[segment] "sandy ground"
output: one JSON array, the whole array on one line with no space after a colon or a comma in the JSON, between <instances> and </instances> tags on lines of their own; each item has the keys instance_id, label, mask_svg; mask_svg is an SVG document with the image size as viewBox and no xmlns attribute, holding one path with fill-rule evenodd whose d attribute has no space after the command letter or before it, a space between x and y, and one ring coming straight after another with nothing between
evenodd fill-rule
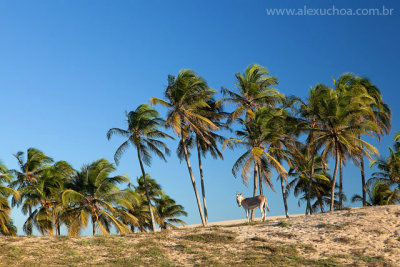
<instances>
[{"instance_id":1,"label":"sandy ground","mask_svg":"<svg viewBox=\"0 0 400 267\"><path fill-rule=\"evenodd\" d=\"M240 224L247 223L247 219L235 219L237 220L220 221L216 222L212 222L208 223L208 226L230 226L236 224ZM285 215L281 215L279 216L270 216L266 218L266 221L283 219L287 219ZM200 227L203 225L201 224L193 224L191 225L187 225L183 228L193 228ZM297 214L293 215L290 215L291 218L302 216L304 216L304 214ZM262 218L260 217L254 219L254 221L258 222L262 222ZM258 210L256 213L257 214Z\"/></svg>"},{"instance_id":2,"label":"sandy ground","mask_svg":"<svg viewBox=\"0 0 400 267\"><path fill-rule=\"evenodd\" d=\"M243 225L233 226L236 224L242 224L248 221L245 219L210 223L209 226L230 226L229 230L237 233L237 240L244 241L254 238L262 238L272 242L288 244L305 244L315 248L307 251L307 257L316 258L325 258L329 257L338 258L345 258L354 255L361 257L382 257L388 262L394 266L400 266L400 205L392 205L390 206L384 206L361 208L352 208L348 210L340 211L336 211L332 213L320 213L307 216L303 215L292 215L287 219L283 216L267 217L266 222L253 225ZM287 222L288 226L284 227L277 225L282 221ZM200 226L198 225L189 225L188 228ZM255 219L260 222L260 218Z\"/></svg>"},{"instance_id":3,"label":"sandy ground","mask_svg":"<svg viewBox=\"0 0 400 267\"><path fill-rule=\"evenodd\" d=\"M258 221L249 225L245 219L211 223L208 227L197 227L200 225L192 225L176 230L164 231L156 233L137 233L126 235L115 235L87 237L21 236L0 238L0 266L38 266L85 266L89 265L102 266L341 266L400 266L400 205L359 208L307 216L303 215L293 215L288 219L283 216L268 217L265 222Z\"/></svg>"}]
</instances>

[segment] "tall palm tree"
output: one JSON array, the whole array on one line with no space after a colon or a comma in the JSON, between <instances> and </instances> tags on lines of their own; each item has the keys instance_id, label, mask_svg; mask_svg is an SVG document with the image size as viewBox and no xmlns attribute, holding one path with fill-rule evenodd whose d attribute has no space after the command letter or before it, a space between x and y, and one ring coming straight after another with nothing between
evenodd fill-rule
<instances>
[{"instance_id":1,"label":"tall palm tree","mask_svg":"<svg viewBox=\"0 0 400 267\"><path fill-rule=\"evenodd\" d=\"M160 197L156 201L156 214L157 222L161 229L178 228L173 224L180 224L183 226L185 225L184 221L176 217L179 216L187 216L187 214L184 210L183 206L179 205L172 199L166 194L162 193Z\"/></svg>"},{"instance_id":2,"label":"tall palm tree","mask_svg":"<svg viewBox=\"0 0 400 267\"><path fill-rule=\"evenodd\" d=\"M158 112L146 104L142 104L134 111L132 111L127 114L128 129L126 130L118 128L113 128L108 131L107 138L110 139L115 133L128 139L116 150L114 158L117 165L123 153L130 145L133 145L136 149L141 170L144 181L149 210L151 218L152 231L155 231L155 224L151 201L150 197L148 193L148 189L146 177L146 173L144 169L143 162L149 167L151 163L151 152L155 153L157 156L166 161L164 153L169 154L169 150L164 142L160 141L159 138L172 138L172 137L158 129L164 126L165 122L159 116Z\"/></svg>"},{"instance_id":3,"label":"tall palm tree","mask_svg":"<svg viewBox=\"0 0 400 267\"><path fill-rule=\"evenodd\" d=\"M220 158L222 161L223 157L221 152L218 147L218 143L222 143L226 139L215 132L211 131L205 136L201 136L197 134L193 134L189 136L186 141L186 145L190 156L190 150L196 145L199 170L201 185L202 198L203 202L204 213L205 223L208 224L208 213L206 201L205 190L204 176L203 169L202 157L205 157L208 152L214 159ZM223 111L221 106L216 103L213 99L209 99L206 103L210 106L204 108L200 110L202 116L206 117L221 129L222 128L228 128L225 124L221 123L221 119L225 118L226 113ZM185 156L182 144L181 142L178 148L178 156L181 161Z\"/></svg>"},{"instance_id":4,"label":"tall palm tree","mask_svg":"<svg viewBox=\"0 0 400 267\"><path fill-rule=\"evenodd\" d=\"M260 107L266 105L273 106L276 104L281 102L283 95L271 87L278 84L277 78L273 76L269 76L268 70L264 67L257 64L252 64L246 68L245 73L237 73L235 76L237 81L236 84L236 92L231 91L223 87L221 90L222 94L228 97L218 100L218 102L229 103L236 105L236 109L232 112L228 118L228 123L232 122L238 118L243 114L245 114L245 123L253 119L255 115L255 111Z\"/></svg>"},{"instance_id":5,"label":"tall palm tree","mask_svg":"<svg viewBox=\"0 0 400 267\"><path fill-rule=\"evenodd\" d=\"M390 132L391 126L391 111L389 106L385 103L383 101L382 95L379 89L367 78L357 76L351 73L344 73L335 83L335 89L339 91L347 91L354 95L356 94L360 95L361 94L368 95L368 97L363 97L364 101L359 102L359 105L363 108L369 109L369 112L361 113L358 119L362 122L367 121L374 123L376 127L371 130L371 134L375 135L378 141L380 141L381 136ZM359 160L359 165L361 172L362 189L363 205L366 206L366 195L367 191L365 180L364 157L363 152L358 156ZM361 139L361 135L357 137Z\"/></svg>"},{"instance_id":6,"label":"tall palm tree","mask_svg":"<svg viewBox=\"0 0 400 267\"><path fill-rule=\"evenodd\" d=\"M215 91L209 88L206 81L191 70L181 70L177 76L168 75L168 85L164 94L165 100L154 97L150 99L153 105L160 104L168 109L166 125L172 128L175 133L180 139L180 145L183 149L183 152L194 191L200 216L203 226L207 225L206 224L195 180L189 158L189 153L187 145L187 140L192 132L208 141L209 132L219 128L208 118L203 115L202 109L210 107L207 102L214 95Z\"/></svg>"},{"instance_id":7,"label":"tall palm tree","mask_svg":"<svg viewBox=\"0 0 400 267\"><path fill-rule=\"evenodd\" d=\"M256 114L256 119L260 119L263 142L267 145L267 152L282 165L284 161L290 165L294 156L297 152L297 148L295 145L295 139L299 132L297 128L298 122L296 118L292 117L286 109L292 105L285 98L285 106L278 108L265 107L258 110ZM287 183L287 172L273 166L278 173L278 179L281 184L282 195L286 216L289 217L288 213L287 196L284 183ZM259 172L260 195L262 192L262 185L261 181L266 179L265 174L271 173L270 172ZM257 166L259 171L263 169L261 166ZM265 169L270 169L270 167L266 165Z\"/></svg>"},{"instance_id":8,"label":"tall palm tree","mask_svg":"<svg viewBox=\"0 0 400 267\"><path fill-rule=\"evenodd\" d=\"M322 128L322 122L320 116L321 110L321 101L329 95L330 89L326 86L322 84L317 84L315 87L310 89L309 95L304 102L299 99L300 105L299 111L300 116L300 120L299 127L304 129L307 134L307 140L306 138L307 148L307 157L311 159L310 174L312 178L314 175L314 159L320 147L315 142L317 135L316 129ZM306 189L306 199L307 203L306 214L307 215L312 212L311 205L311 193L312 179L310 178L308 186Z\"/></svg>"},{"instance_id":9,"label":"tall palm tree","mask_svg":"<svg viewBox=\"0 0 400 267\"><path fill-rule=\"evenodd\" d=\"M370 129L372 129L376 126L366 121L362 123L357 119L360 113L366 111L359 108L360 97L358 97L347 92L343 92L330 90L329 95L321 101L321 105L319 121L323 122L322 124L322 128L318 129L319 136L313 141L324 146L322 154L323 159L326 159L328 155L333 155L335 159L335 166L333 174L330 211L332 212L334 208L334 196L338 166L340 159L340 148L346 149L350 154L355 155L364 154L371 158L370 153L376 154L378 153L377 149L368 143L362 140L357 138L360 135L369 134ZM368 97L364 95L361 97Z\"/></svg>"},{"instance_id":10,"label":"tall palm tree","mask_svg":"<svg viewBox=\"0 0 400 267\"><path fill-rule=\"evenodd\" d=\"M122 221L117 218L118 215L113 205L122 205L126 203L125 199L126 192L118 189L117 185L123 182L128 182L129 180L125 175L119 175L110 177L111 173L116 170L113 164L109 163L106 159L100 159L88 165L84 165L76 174L66 186L68 189L64 190L62 197L63 204L69 209L70 219L67 223L68 230L70 235L75 235L79 234L82 227L86 227L90 216L92 223L92 232L95 236L97 226L100 228L102 233L106 234L110 232L110 226L113 225L118 232L125 233L129 232L129 228ZM124 215L129 217L129 214Z\"/></svg>"},{"instance_id":11,"label":"tall palm tree","mask_svg":"<svg viewBox=\"0 0 400 267\"><path fill-rule=\"evenodd\" d=\"M19 192L11 188L4 185L10 183L12 176L4 164L0 160L0 235L16 235L16 229L12 222L10 215L11 213L11 208L8 202L8 196L13 195L18 199L19 197Z\"/></svg>"},{"instance_id":12,"label":"tall palm tree","mask_svg":"<svg viewBox=\"0 0 400 267\"><path fill-rule=\"evenodd\" d=\"M27 156L25 161L24 156L25 152L18 152L14 155L18 162L19 166L19 170L12 169L11 171L15 178L16 179L10 183L11 187L20 190L28 187L34 185L39 178L42 173L48 168L53 161L53 159L47 156L41 151L32 147L27 150ZM22 194L20 199L18 200L14 198L12 200L12 205L19 205L26 199L26 195ZM33 206L29 205L23 211L26 215L27 211L30 218L32 215L32 207ZM27 225L25 229L28 235L32 235L32 225Z\"/></svg>"}]
</instances>

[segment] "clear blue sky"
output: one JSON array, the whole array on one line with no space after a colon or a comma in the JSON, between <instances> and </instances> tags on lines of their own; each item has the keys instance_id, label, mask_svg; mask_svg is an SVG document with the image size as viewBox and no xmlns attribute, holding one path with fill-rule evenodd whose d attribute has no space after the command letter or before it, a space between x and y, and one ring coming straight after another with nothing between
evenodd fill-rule
<instances>
[{"instance_id":1,"label":"clear blue sky","mask_svg":"<svg viewBox=\"0 0 400 267\"><path fill-rule=\"evenodd\" d=\"M310 87L320 81L332 85L331 77L337 77L345 71L367 76L381 89L385 100L393 109L393 131L400 130L398 77L400 57L400 5L398 1L306 1L309 7L361 8L380 7L394 8L394 16L267 16L265 8L303 8L304 1L238 1L61 1L1 1L0 5L0 90L1 94L0 115L0 158L10 168L18 167L12 154L30 147L41 149L56 160L68 160L75 168L102 157L112 160L114 151L122 141L119 137L107 142L106 131L112 127L124 127L124 112L135 108L154 96L161 97L166 85L168 74L175 74L182 68L192 68L207 80L212 88L218 89L222 86L234 89L234 74L254 62L267 67L281 81L277 88L284 94L305 97ZM235 191L242 191L249 196L252 189L244 187L241 180L232 177L231 168L241 151L225 151L225 161L208 159L204 162L210 221L244 218L244 211L236 206ZM149 172L178 203L184 205L189 214L185 221L190 224L200 223L193 191L186 168L173 153L166 163L155 159ZM360 171L349 163L344 172L344 188L349 197L355 193L360 193ZM140 173L135 151L130 149L123 157L117 173L127 174L134 180ZM272 215L284 214L280 191L267 193ZM304 212L304 205L300 208L291 196L289 203L290 214ZM12 215L21 231L25 217L15 208ZM393 134L383 139L378 148L385 155ZM176 142L168 142L170 148L175 152ZM196 166L197 162L193 157L191 165ZM197 177L199 171L193 168Z\"/></svg>"}]
</instances>

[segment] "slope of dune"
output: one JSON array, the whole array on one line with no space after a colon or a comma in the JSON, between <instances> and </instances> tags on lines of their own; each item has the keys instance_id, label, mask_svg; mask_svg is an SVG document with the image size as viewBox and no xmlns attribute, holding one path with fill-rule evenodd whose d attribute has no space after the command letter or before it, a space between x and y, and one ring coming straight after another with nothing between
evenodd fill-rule
<instances>
[{"instance_id":1,"label":"slope of dune","mask_svg":"<svg viewBox=\"0 0 400 267\"><path fill-rule=\"evenodd\" d=\"M308 216L293 216L288 219L280 217L269 217L266 222L258 221L252 224L240 223L243 221L219 222L205 228L199 227L188 227L176 230L153 233L140 233L122 236L118 235L73 238L67 237L0 237L0 265L91 265L146 266L231 266L235 265L240 266L400 266L400 205L375 207L360 208Z\"/></svg>"}]
</instances>

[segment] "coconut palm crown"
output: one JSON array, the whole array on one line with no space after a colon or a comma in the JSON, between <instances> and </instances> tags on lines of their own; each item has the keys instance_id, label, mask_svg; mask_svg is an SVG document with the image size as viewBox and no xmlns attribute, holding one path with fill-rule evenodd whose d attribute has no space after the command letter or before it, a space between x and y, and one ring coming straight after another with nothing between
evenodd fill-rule
<instances>
[{"instance_id":1,"label":"coconut palm crown","mask_svg":"<svg viewBox=\"0 0 400 267\"><path fill-rule=\"evenodd\" d=\"M268 70L264 67L257 64L252 64L246 68L245 73L237 73L235 76L237 81L236 84L237 92L231 91L224 87L221 90L222 94L227 97L219 100L218 102L227 103L233 103L236 107L235 109L228 118L228 122L232 122L245 113L245 121L247 122L253 118L254 118L256 109L265 105L272 106L281 102L284 96L275 89L270 88L278 84L277 78L273 76L269 76Z\"/></svg>"}]
</instances>

